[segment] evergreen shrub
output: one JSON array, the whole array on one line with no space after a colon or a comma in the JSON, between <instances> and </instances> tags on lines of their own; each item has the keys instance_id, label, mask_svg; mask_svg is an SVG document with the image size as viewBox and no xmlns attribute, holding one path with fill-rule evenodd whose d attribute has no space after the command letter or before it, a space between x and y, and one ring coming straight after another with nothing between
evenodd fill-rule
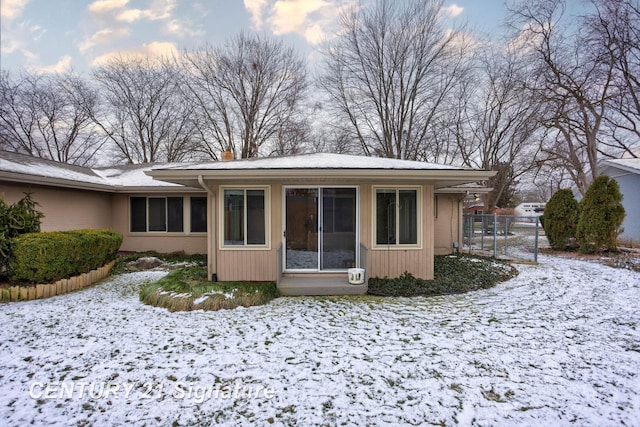
<instances>
[{"instance_id":1,"label":"evergreen shrub","mask_svg":"<svg viewBox=\"0 0 640 427\"><path fill-rule=\"evenodd\" d=\"M579 245L580 251L584 253L592 253L604 250L617 251L617 239L622 230L621 226L625 216L625 212L621 202L622 196L617 182L605 175L601 175L591 184L580 203L580 218L578 222L576 235Z\"/></svg>"},{"instance_id":2,"label":"evergreen shrub","mask_svg":"<svg viewBox=\"0 0 640 427\"><path fill-rule=\"evenodd\" d=\"M31 193L25 193L25 196L17 202L11 205L7 204L4 199L0 198L0 273L7 266L12 253L12 239L21 234L39 232L41 221L43 214L36 209L38 205L31 197Z\"/></svg>"},{"instance_id":3,"label":"evergreen shrub","mask_svg":"<svg viewBox=\"0 0 640 427\"><path fill-rule=\"evenodd\" d=\"M563 250L577 246L575 242L577 225L579 220L579 205L570 189L560 189L549 200L545 207L542 223L545 233L550 245L555 249Z\"/></svg>"}]
</instances>

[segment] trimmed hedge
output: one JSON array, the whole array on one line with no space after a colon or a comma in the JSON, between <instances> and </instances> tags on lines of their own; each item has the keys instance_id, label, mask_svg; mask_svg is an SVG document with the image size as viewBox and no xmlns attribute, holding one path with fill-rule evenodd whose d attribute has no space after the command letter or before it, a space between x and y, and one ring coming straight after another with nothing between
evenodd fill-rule
<instances>
[{"instance_id":1,"label":"trimmed hedge","mask_svg":"<svg viewBox=\"0 0 640 427\"><path fill-rule=\"evenodd\" d=\"M122 242L122 235L116 232L108 230L76 230L72 231L36 233L23 234L13 239L13 254L8 265L9 280L13 283L46 283L84 273L103 266L115 258Z\"/></svg>"}]
</instances>

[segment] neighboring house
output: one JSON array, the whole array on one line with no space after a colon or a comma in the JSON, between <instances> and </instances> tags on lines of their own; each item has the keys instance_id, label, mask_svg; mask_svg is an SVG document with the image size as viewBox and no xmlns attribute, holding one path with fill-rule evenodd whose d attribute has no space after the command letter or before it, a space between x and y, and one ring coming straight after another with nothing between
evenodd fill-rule
<instances>
[{"instance_id":1,"label":"neighboring house","mask_svg":"<svg viewBox=\"0 0 640 427\"><path fill-rule=\"evenodd\" d=\"M623 158L600 161L599 168L600 173L608 176L618 182L623 199L622 203L624 207L626 215L622 226L624 229L620 237L623 242L628 241L637 246L640 242L640 158Z\"/></svg>"},{"instance_id":2,"label":"neighboring house","mask_svg":"<svg viewBox=\"0 0 640 427\"><path fill-rule=\"evenodd\" d=\"M523 202L514 208L515 215L524 216L539 216L543 215L546 203L538 202Z\"/></svg>"},{"instance_id":3,"label":"neighboring house","mask_svg":"<svg viewBox=\"0 0 640 427\"><path fill-rule=\"evenodd\" d=\"M475 215L482 215L485 213L484 210L485 208L484 203L480 202L473 201L468 205L470 206L465 206L465 211L464 213Z\"/></svg>"},{"instance_id":4,"label":"neighboring house","mask_svg":"<svg viewBox=\"0 0 640 427\"><path fill-rule=\"evenodd\" d=\"M31 191L44 212L43 231L77 228L111 228L125 235L122 250L168 252L181 250L208 254L208 273L212 280L277 281L282 294L333 294L366 292L366 285L349 285L346 280L347 269L357 267L364 268L368 277L396 277L406 272L423 279L433 279L433 255L449 253L462 238L462 202L468 190L460 184L485 181L496 173L413 161L332 154L317 154L208 163L163 164L90 169L72 166L0 151L0 191L8 202L18 200L25 191Z\"/></svg>"}]
</instances>

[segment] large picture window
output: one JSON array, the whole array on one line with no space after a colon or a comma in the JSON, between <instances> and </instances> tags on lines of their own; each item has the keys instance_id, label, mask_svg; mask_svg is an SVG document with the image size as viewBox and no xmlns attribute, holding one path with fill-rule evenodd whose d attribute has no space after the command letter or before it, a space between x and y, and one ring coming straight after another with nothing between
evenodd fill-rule
<instances>
[{"instance_id":1,"label":"large picture window","mask_svg":"<svg viewBox=\"0 0 640 427\"><path fill-rule=\"evenodd\" d=\"M266 205L266 189L234 189L224 189L223 194L223 214L222 212L224 246L266 246L267 215L265 207Z\"/></svg>"},{"instance_id":2,"label":"large picture window","mask_svg":"<svg viewBox=\"0 0 640 427\"><path fill-rule=\"evenodd\" d=\"M419 193L417 189L392 188L379 188L375 190L375 239L376 245L396 246L397 245L417 245L419 232L418 221L418 199Z\"/></svg>"},{"instance_id":3,"label":"large picture window","mask_svg":"<svg viewBox=\"0 0 640 427\"><path fill-rule=\"evenodd\" d=\"M130 197L130 232L160 232L181 233L185 231L184 197ZM190 197L190 232L207 232L207 222L206 197Z\"/></svg>"}]
</instances>

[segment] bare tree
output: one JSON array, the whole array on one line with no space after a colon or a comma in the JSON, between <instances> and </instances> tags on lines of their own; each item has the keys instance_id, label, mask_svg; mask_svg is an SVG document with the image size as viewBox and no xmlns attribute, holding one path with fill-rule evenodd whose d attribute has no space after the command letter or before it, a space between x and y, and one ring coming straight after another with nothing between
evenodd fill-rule
<instances>
[{"instance_id":1,"label":"bare tree","mask_svg":"<svg viewBox=\"0 0 640 427\"><path fill-rule=\"evenodd\" d=\"M520 38L529 40L524 49L530 53L529 60L532 66L527 80L547 107L543 123L551 131L541 147L540 161L555 167L563 168L568 172L579 191L584 194L589 184L598 174L598 160L602 155L609 156L615 151L610 144L603 144L603 131L608 115L608 105L614 93L616 60L614 56L594 46L592 33L581 31L577 24L584 26L585 18L565 16L565 0L542 0L535 2L523 2L511 10Z\"/></svg>"},{"instance_id":2,"label":"bare tree","mask_svg":"<svg viewBox=\"0 0 640 427\"><path fill-rule=\"evenodd\" d=\"M17 80L12 79L8 71L1 71L0 76L0 148L7 150L28 154L33 156L71 164L86 165L94 161L96 154L102 146L102 138L98 135L91 119L97 104L97 95L82 78L70 73L38 75L26 72L21 73Z\"/></svg>"},{"instance_id":3,"label":"bare tree","mask_svg":"<svg viewBox=\"0 0 640 427\"><path fill-rule=\"evenodd\" d=\"M397 158L418 159L424 147L432 136L432 127L445 112L448 105L447 97L467 65L468 42L459 31L445 29L442 23L442 2L412 0L407 3L379 0L370 8L355 8L341 18L342 29L337 38L324 49L325 69L320 84L329 96L328 105L332 107L335 120L349 123L351 136L359 141L366 154Z\"/></svg>"},{"instance_id":4,"label":"bare tree","mask_svg":"<svg viewBox=\"0 0 640 427\"><path fill-rule=\"evenodd\" d=\"M608 110L606 120L607 131L601 140L601 144L608 147L614 155L624 154L636 157L640 154L636 151L640 145L640 5L637 0L607 0L594 2L595 13L587 18L587 26L590 45L595 50L599 50L604 58L611 58L614 65L613 95L608 99Z\"/></svg>"},{"instance_id":5,"label":"bare tree","mask_svg":"<svg viewBox=\"0 0 640 427\"><path fill-rule=\"evenodd\" d=\"M94 117L96 123L105 133L115 148L117 159L132 163L143 163L165 161L173 162L189 159L200 141L193 118L194 109L191 103L185 102L180 89L179 76L181 72L174 60L146 58L121 57L113 59L106 64L96 69L93 74L103 96L102 108Z\"/></svg>"},{"instance_id":6,"label":"bare tree","mask_svg":"<svg viewBox=\"0 0 640 427\"><path fill-rule=\"evenodd\" d=\"M236 157L247 158L258 156L263 148L264 154L281 152L277 146L287 139L295 139L300 131L295 124L301 122L300 111L306 88L306 71L305 64L292 48L285 47L281 41L247 33L241 33L219 48L208 46L183 54L185 77L183 84L190 98L197 104L198 127L203 142L203 148L209 156L215 159L220 151L231 150Z\"/></svg>"},{"instance_id":7,"label":"bare tree","mask_svg":"<svg viewBox=\"0 0 640 427\"><path fill-rule=\"evenodd\" d=\"M487 47L478 59L478 65L474 73L469 75L458 98L459 108L452 116L456 121L449 126L457 141L456 154L465 166L498 171L489 184L494 189L485 200L485 206L489 210L496 206L505 207L512 204L513 189L521 177L536 167L534 160L540 146L539 142L543 133L540 129L540 120L543 106L536 101L534 92L527 89L522 83L525 64L522 57L515 50L503 49L495 51Z\"/></svg>"}]
</instances>

